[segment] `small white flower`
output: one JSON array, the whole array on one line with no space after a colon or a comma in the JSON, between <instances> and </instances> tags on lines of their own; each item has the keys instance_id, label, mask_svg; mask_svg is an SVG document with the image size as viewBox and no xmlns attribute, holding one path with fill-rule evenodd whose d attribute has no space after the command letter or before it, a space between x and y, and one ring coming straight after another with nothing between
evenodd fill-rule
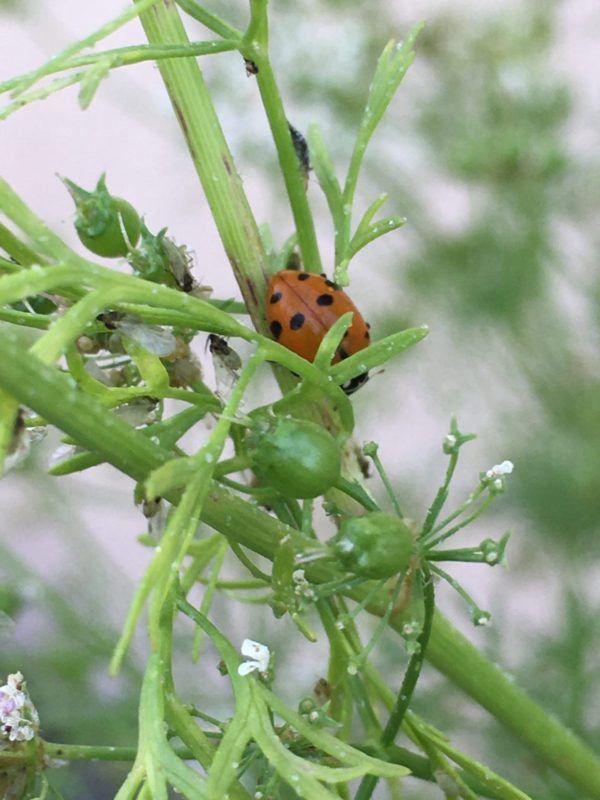
<instances>
[{"instance_id":1,"label":"small white flower","mask_svg":"<svg viewBox=\"0 0 600 800\"><path fill-rule=\"evenodd\" d=\"M301 585L307 585L308 582L305 576L305 569L298 569L293 571L292 575L292 579L294 583Z\"/></svg>"},{"instance_id":2,"label":"small white flower","mask_svg":"<svg viewBox=\"0 0 600 800\"><path fill-rule=\"evenodd\" d=\"M497 478L500 478L505 475L511 474L514 468L513 462L506 460L501 463L493 466L486 472L486 476L490 481Z\"/></svg>"},{"instance_id":3,"label":"small white flower","mask_svg":"<svg viewBox=\"0 0 600 800\"><path fill-rule=\"evenodd\" d=\"M264 673L268 670L270 659L270 652L267 646L249 639L245 639L242 644L241 648L241 652L243 656L250 660L244 662L238 666L238 675L245 676L252 672L257 671Z\"/></svg>"},{"instance_id":4,"label":"small white flower","mask_svg":"<svg viewBox=\"0 0 600 800\"><path fill-rule=\"evenodd\" d=\"M450 449L455 447L457 443L457 438L455 435L451 434L447 434L444 438L443 442L444 446Z\"/></svg>"}]
</instances>

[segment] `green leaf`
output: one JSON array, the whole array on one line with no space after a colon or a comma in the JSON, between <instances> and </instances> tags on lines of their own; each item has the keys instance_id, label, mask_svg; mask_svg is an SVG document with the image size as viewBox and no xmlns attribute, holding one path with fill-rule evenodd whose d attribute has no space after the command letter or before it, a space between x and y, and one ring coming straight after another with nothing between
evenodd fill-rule
<instances>
[{"instance_id":1,"label":"green leaf","mask_svg":"<svg viewBox=\"0 0 600 800\"><path fill-rule=\"evenodd\" d=\"M320 185L325 195L336 230L341 228L344 218L344 201L340 185L335 172L334 166L317 124L312 124L309 128L307 133L311 162Z\"/></svg>"},{"instance_id":2,"label":"green leaf","mask_svg":"<svg viewBox=\"0 0 600 800\"><path fill-rule=\"evenodd\" d=\"M396 216L392 217L386 217L363 229L360 234L357 232L350 243L347 257L351 258L361 249L374 240L386 234L403 226L406 222L406 218Z\"/></svg>"},{"instance_id":3,"label":"green leaf","mask_svg":"<svg viewBox=\"0 0 600 800\"><path fill-rule=\"evenodd\" d=\"M330 365L335 353L341 342L345 333L352 324L353 316L353 312L347 312L337 319L322 339L313 362L319 369L325 370Z\"/></svg>"},{"instance_id":4,"label":"green leaf","mask_svg":"<svg viewBox=\"0 0 600 800\"><path fill-rule=\"evenodd\" d=\"M369 227L374 216L387 200L389 195L387 193L383 193L377 197L366 210L355 232L354 239L361 238Z\"/></svg>"},{"instance_id":5,"label":"green leaf","mask_svg":"<svg viewBox=\"0 0 600 800\"><path fill-rule=\"evenodd\" d=\"M362 774L371 774L387 778L397 778L410 774L410 770L403 766L390 763L367 755L323 730L309 723L299 714L284 704L282 700L261 684L254 684L254 690L262 695L265 701L273 711L288 723L317 748L337 759L340 763L349 767L360 767ZM326 780L322 776L319 780Z\"/></svg>"},{"instance_id":6,"label":"green leaf","mask_svg":"<svg viewBox=\"0 0 600 800\"><path fill-rule=\"evenodd\" d=\"M299 796L313 800L337 800L338 796L322 786L312 770L312 764L307 760L296 756L286 749L274 732L266 704L260 694L260 685L253 680L251 687L254 698L254 714L253 737L269 763L287 784L295 790Z\"/></svg>"},{"instance_id":7,"label":"green leaf","mask_svg":"<svg viewBox=\"0 0 600 800\"><path fill-rule=\"evenodd\" d=\"M103 57L85 71L80 81L80 88L78 96L79 104L82 110L87 109L91 103L100 84L108 75L113 63L113 59L109 57Z\"/></svg>"},{"instance_id":8,"label":"green leaf","mask_svg":"<svg viewBox=\"0 0 600 800\"><path fill-rule=\"evenodd\" d=\"M375 343L331 367L330 372L331 377L338 383L342 384L351 379L385 363L389 360L423 339L428 334L428 327L424 325L419 327L407 329L387 337Z\"/></svg>"},{"instance_id":9,"label":"green leaf","mask_svg":"<svg viewBox=\"0 0 600 800\"><path fill-rule=\"evenodd\" d=\"M392 39L387 43L378 61L376 69L369 91L360 127L357 143L357 148L364 148L375 130L408 69L415 57L414 46L418 36L424 26L422 22L416 24L403 42L395 43Z\"/></svg>"},{"instance_id":10,"label":"green leaf","mask_svg":"<svg viewBox=\"0 0 600 800\"><path fill-rule=\"evenodd\" d=\"M172 449L184 433L209 412L216 410L211 401L207 400L207 405L193 405L166 420L148 425L143 428L137 430L145 436L159 442L162 446L168 449ZM65 475L84 470L102 463L103 459L98 454L89 452L78 452L63 461L59 462L48 469L48 474L55 476Z\"/></svg>"},{"instance_id":11,"label":"green leaf","mask_svg":"<svg viewBox=\"0 0 600 800\"><path fill-rule=\"evenodd\" d=\"M242 702L236 694L236 709L234 717L229 723L208 772L208 790L210 798L221 798L226 796L231 785L237 778L237 768L248 742L252 736L252 729L249 718L252 712L249 693Z\"/></svg>"},{"instance_id":12,"label":"green leaf","mask_svg":"<svg viewBox=\"0 0 600 800\"><path fill-rule=\"evenodd\" d=\"M146 497L151 498L165 496L173 489L177 489L185 486L192 477L198 472L199 466L198 460L191 457L181 457L169 460L151 473L145 483L145 487Z\"/></svg>"}]
</instances>

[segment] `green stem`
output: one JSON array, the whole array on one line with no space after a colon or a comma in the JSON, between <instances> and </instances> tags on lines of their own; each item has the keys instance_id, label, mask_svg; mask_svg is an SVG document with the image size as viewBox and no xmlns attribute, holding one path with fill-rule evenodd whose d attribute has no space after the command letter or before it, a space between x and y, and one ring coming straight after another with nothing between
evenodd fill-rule
<instances>
[{"instance_id":1,"label":"green stem","mask_svg":"<svg viewBox=\"0 0 600 800\"><path fill-rule=\"evenodd\" d=\"M404 516L393 488L377 452L376 450L369 454L376 468L376 469L389 497L395 512L399 518L403 518Z\"/></svg>"},{"instance_id":2,"label":"green stem","mask_svg":"<svg viewBox=\"0 0 600 800\"><path fill-rule=\"evenodd\" d=\"M9 309L0 309L0 321L9 322L20 326L33 328L43 330L47 329L53 320L52 315L37 314Z\"/></svg>"},{"instance_id":3,"label":"green stem","mask_svg":"<svg viewBox=\"0 0 600 800\"><path fill-rule=\"evenodd\" d=\"M170 45L158 46L136 45L95 52L91 54L72 57L63 62L53 64L44 71L46 75L53 74L65 70L95 64L102 59L110 59L110 69L144 62L163 59L201 56L234 50L239 47L239 38L220 41L211 41L193 42L187 45ZM12 78L0 84L0 93L10 91L29 75L27 74Z\"/></svg>"},{"instance_id":4,"label":"green stem","mask_svg":"<svg viewBox=\"0 0 600 800\"><path fill-rule=\"evenodd\" d=\"M369 511L380 511L380 508L376 502L371 498L363 487L356 482L352 482L342 477L341 477L336 484L335 488L351 497L362 506Z\"/></svg>"},{"instance_id":5,"label":"green stem","mask_svg":"<svg viewBox=\"0 0 600 800\"><path fill-rule=\"evenodd\" d=\"M178 59L159 62L159 69L165 84L225 249L255 327L263 333L267 332L264 310L265 306L264 294L270 266L256 224L198 64L194 59ZM139 16L149 41L153 45L187 45L189 41L176 7L169 3L160 3Z\"/></svg>"},{"instance_id":6,"label":"green stem","mask_svg":"<svg viewBox=\"0 0 600 800\"><path fill-rule=\"evenodd\" d=\"M443 674L480 704L533 750L542 761L551 766L581 792L596 800L600 797L600 762L594 753L556 718L542 709L521 689L515 684L513 679L488 659L459 633L442 615L435 612L427 656L429 661Z\"/></svg>"},{"instance_id":7,"label":"green stem","mask_svg":"<svg viewBox=\"0 0 600 800\"><path fill-rule=\"evenodd\" d=\"M127 9L118 16L88 36L70 45L39 68L22 77L17 88L13 94L22 93L38 80L53 71L56 66L60 65L76 53L93 46L99 41L106 37L151 7L158 0L137 0L133 7Z\"/></svg>"},{"instance_id":8,"label":"green stem","mask_svg":"<svg viewBox=\"0 0 600 800\"><path fill-rule=\"evenodd\" d=\"M431 539L434 535L445 528L451 522L462 514L467 508L471 506L476 499L482 494L485 489L484 485L480 485L471 493L465 502L443 520L429 532L427 538ZM425 540L426 537L423 535L422 539Z\"/></svg>"},{"instance_id":9,"label":"green stem","mask_svg":"<svg viewBox=\"0 0 600 800\"><path fill-rule=\"evenodd\" d=\"M251 21L241 47L244 56L254 62L258 68L256 79L277 151L280 165L294 218L298 241L304 266L308 271L320 273L322 268L313 220L308 201L305 187L280 94L269 59L267 0L251 0Z\"/></svg>"},{"instance_id":10,"label":"green stem","mask_svg":"<svg viewBox=\"0 0 600 800\"><path fill-rule=\"evenodd\" d=\"M382 748L392 745L400 729L405 714L409 706L421 672L431 634L435 604L434 597L433 579L428 570L424 568L423 575L424 608L425 608L423 628L418 639L419 648L410 658L393 710L383 731L380 740ZM379 778L373 775L366 775L361 782L355 800L370 800Z\"/></svg>"},{"instance_id":11,"label":"green stem","mask_svg":"<svg viewBox=\"0 0 600 800\"><path fill-rule=\"evenodd\" d=\"M64 744L60 743L44 742L42 746L44 755L51 759L57 759L69 761L81 760L124 761L134 761L137 753L137 746L123 746L119 747L95 745ZM195 756L188 747L173 747L174 753L183 760L193 760Z\"/></svg>"},{"instance_id":12,"label":"green stem","mask_svg":"<svg viewBox=\"0 0 600 800\"><path fill-rule=\"evenodd\" d=\"M205 9L193 0L177 0L177 5L186 13L198 21L206 27L224 38L241 39L243 32L226 22L216 15Z\"/></svg>"},{"instance_id":13,"label":"green stem","mask_svg":"<svg viewBox=\"0 0 600 800\"><path fill-rule=\"evenodd\" d=\"M458 462L458 452L450 454L450 457L443 485L440 487L428 512L421 532L419 537L426 537L432 530L444 504L447 498L450 484Z\"/></svg>"},{"instance_id":14,"label":"green stem","mask_svg":"<svg viewBox=\"0 0 600 800\"><path fill-rule=\"evenodd\" d=\"M44 263L43 259L34 251L20 240L11 230L7 228L4 224L0 223L0 249L5 251L8 255L15 259L17 263L12 265L15 269L19 269L19 265L28 267L33 264Z\"/></svg>"},{"instance_id":15,"label":"green stem","mask_svg":"<svg viewBox=\"0 0 600 800\"><path fill-rule=\"evenodd\" d=\"M490 505L494 498L494 494L489 494L473 512L465 518L458 524L449 529L434 539L430 539L429 541L423 540L426 548L433 548L452 536L460 530L468 526L471 522L482 514Z\"/></svg>"}]
</instances>

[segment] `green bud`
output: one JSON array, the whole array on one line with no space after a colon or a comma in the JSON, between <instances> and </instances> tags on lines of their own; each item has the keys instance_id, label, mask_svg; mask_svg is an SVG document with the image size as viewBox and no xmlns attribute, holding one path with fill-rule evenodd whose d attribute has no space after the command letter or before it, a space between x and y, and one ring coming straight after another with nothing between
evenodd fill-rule
<instances>
[{"instance_id":1,"label":"green bud","mask_svg":"<svg viewBox=\"0 0 600 800\"><path fill-rule=\"evenodd\" d=\"M323 494L335 485L340 476L341 466L341 452L338 443L325 429L310 421L289 419L277 419L269 431L262 434L257 430L251 438L257 442L252 453L253 465L259 479L286 497L297 498L312 498Z\"/></svg>"},{"instance_id":2,"label":"green bud","mask_svg":"<svg viewBox=\"0 0 600 800\"><path fill-rule=\"evenodd\" d=\"M126 256L139 239L141 226L140 218L131 204L121 198L114 197L107 191L104 173L100 178L94 191L88 192L66 178L62 179L76 205L75 227L80 240L85 247L97 255L108 258L113 257Z\"/></svg>"},{"instance_id":3,"label":"green bud","mask_svg":"<svg viewBox=\"0 0 600 800\"><path fill-rule=\"evenodd\" d=\"M381 579L390 577L406 570L415 551L415 547L413 535L405 520L384 512L371 512L361 516L344 518L337 534L328 542L345 569L358 575L374 579Z\"/></svg>"}]
</instances>

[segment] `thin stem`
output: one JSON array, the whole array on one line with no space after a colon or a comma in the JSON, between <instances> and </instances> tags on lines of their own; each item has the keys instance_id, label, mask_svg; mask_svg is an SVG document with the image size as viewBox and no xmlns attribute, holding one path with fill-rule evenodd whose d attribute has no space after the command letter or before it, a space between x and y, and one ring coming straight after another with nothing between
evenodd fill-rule
<instances>
[{"instance_id":1,"label":"thin stem","mask_svg":"<svg viewBox=\"0 0 600 800\"><path fill-rule=\"evenodd\" d=\"M24 243L8 228L4 224L0 222L0 249L4 250L8 255L15 259L17 263L7 262L3 259L1 267L5 271L9 266L12 271L19 271L23 267L28 267L34 264L45 263L41 256Z\"/></svg>"},{"instance_id":2,"label":"thin stem","mask_svg":"<svg viewBox=\"0 0 600 800\"><path fill-rule=\"evenodd\" d=\"M135 45L111 49L73 57L47 68L44 74L48 75L67 70L89 65L94 65L104 58L110 61L110 69L126 66L143 62L171 58L194 57L236 50L239 46L239 38L231 39L220 41L210 41L192 42L186 45L165 45L159 46ZM29 72L0 83L0 93L11 90L27 77ZM80 77L86 73L79 73Z\"/></svg>"},{"instance_id":3,"label":"thin stem","mask_svg":"<svg viewBox=\"0 0 600 800\"><path fill-rule=\"evenodd\" d=\"M152 7L158 0L137 0L132 6L125 9L121 14L86 37L68 46L41 67L22 77L13 95L22 93L41 78L53 71L55 67L61 64L75 54L84 49L93 46L99 41L111 34L127 23Z\"/></svg>"},{"instance_id":4,"label":"thin stem","mask_svg":"<svg viewBox=\"0 0 600 800\"><path fill-rule=\"evenodd\" d=\"M277 151L280 165L294 218L298 241L305 270L320 273L322 269L312 214L309 206L305 187L280 94L270 62L269 55L267 6L266 0L250 0L251 12L251 21L241 47L244 56L254 62L258 68L256 79Z\"/></svg>"},{"instance_id":5,"label":"thin stem","mask_svg":"<svg viewBox=\"0 0 600 800\"><path fill-rule=\"evenodd\" d=\"M466 501L429 532L428 536L430 537L442 530L451 522L458 517L484 492L485 488L483 485L480 485L470 494ZM424 535L421 539L425 539Z\"/></svg>"},{"instance_id":6,"label":"thin stem","mask_svg":"<svg viewBox=\"0 0 600 800\"><path fill-rule=\"evenodd\" d=\"M411 701L423 664L432 629L433 618L435 606L433 582L428 570L424 568L423 574L424 608L425 613L422 632L418 638L419 648L410 658L395 705L381 736L380 742L383 749L393 743L400 728L402 721ZM362 780L354 800L370 800L378 780L377 776L367 775Z\"/></svg>"},{"instance_id":7,"label":"thin stem","mask_svg":"<svg viewBox=\"0 0 600 800\"><path fill-rule=\"evenodd\" d=\"M484 512L494 500L494 494L489 494L475 510L457 525L444 532L436 538L424 543L427 549L431 549L452 536L460 530L467 526Z\"/></svg>"},{"instance_id":8,"label":"thin stem","mask_svg":"<svg viewBox=\"0 0 600 800\"><path fill-rule=\"evenodd\" d=\"M420 538L426 537L432 530L447 498L449 486L453 477L458 461L458 451L451 454L446 472L444 483L439 489L433 502L428 511L420 536Z\"/></svg>"},{"instance_id":9,"label":"thin stem","mask_svg":"<svg viewBox=\"0 0 600 800\"><path fill-rule=\"evenodd\" d=\"M34 314L27 312L10 309L0 309L0 320L21 326L44 330L49 327L53 320L53 315L38 314Z\"/></svg>"},{"instance_id":10,"label":"thin stem","mask_svg":"<svg viewBox=\"0 0 600 800\"><path fill-rule=\"evenodd\" d=\"M206 27L224 38L239 39L243 36L243 32L237 29L216 15L208 11L193 0L176 0L178 6L187 14L198 21Z\"/></svg>"},{"instance_id":11,"label":"thin stem","mask_svg":"<svg viewBox=\"0 0 600 800\"><path fill-rule=\"evenodd\" d=\"M80 760L123 761L134 761L138 750L137 746L123 746L119 747L113 746L68 744L43 742L43 751L45 756L49 758L70 761ZM183 760L194 760L195 756L188 747L174 746L172 751Z\"/></svg>"},{"instance_id":12,"label":"thin stem","mask_svg":"<svg viewBox=\"0 0 600 800\"><path fill-rule=\"evenodd\" d=\"M341 477L336 484L337 489L353 498L359 504L369 511L379 511L381 510L377 503L371 498L363 487L358 483L349 481L345 478Z\"/></svg>"},{"instance_id":13,"label":"thin stem","mask_svg":"<svg viewBox=\"0 0 600 800\"><path fill-rule=\"evenodd\" d=\"M484 624L489 621L489 612L485 612L479 608L468 593L457 580L438 566L431 564L430 566L431 572L437 575L447 582L460 596L466 602L471 612L474 623Z\"/></svg>"},{"instance_id":14,"label":"thin stem","mask_svg":"<svg viewBox=\"0 0 600 800\"><path fill-rule=\"evenodd\" d=\"M37 89L33 91L19 94L19 96L0 110L0 121L6 120L11 115L25 106L33 102L46 99L53 94L79 82L84 78L86 72L77 72L64 77L55 79L46 86Z\"/></svg>"},{"instance_id":15,"label":"thin stem","mask_svg":"<svg viewBox=\"0 0 600 800\"><path fill-rule=\"evenodd\" d=\"M403 518L404 516L393 488L381 461L378 454L377 449L370 453L370 457L375 465L376 469L389 497L393 507L398 517Z\"/></svg>"}]
</instances>

